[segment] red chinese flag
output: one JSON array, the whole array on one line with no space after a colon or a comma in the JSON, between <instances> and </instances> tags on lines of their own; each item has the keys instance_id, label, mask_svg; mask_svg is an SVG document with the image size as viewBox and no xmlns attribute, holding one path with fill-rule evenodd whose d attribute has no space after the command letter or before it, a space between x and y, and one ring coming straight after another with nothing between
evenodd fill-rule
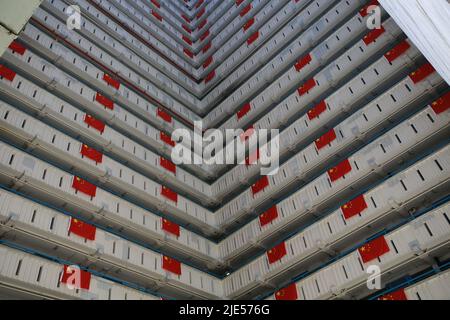
<instances>
[{"instance_id":1,"label":"red chinese flag","mask_svg":"<svg viewBox=\"0 0 450 320\"><path fill-rule=\"evenodd\" d=\"M171 172L175 174L176 174L176 165L172 162L171 161L166 159L162 157L160 157L160 163L161 167L162 167Z\"/></svg>"},{"instance_id":2,"label":"red chinese flag","mask_svg":"<svg viewBox=\"0 0 450 320\"><path fill-rule=\"evenodd\" d=\"M408 41L404 40L396 46L391 50L385 54L385 58L390 62L392 62L405 53L411 46Z\"/></svg>"},{"instance_id":3,"label":"red chinese flag","mask_svg":"<svg viewBox=\"0 0 450 320\"><path fill-rule=\"evenodd\" d=\"M245 1L243 0L236 0L236 5L237 7Z\"/></svg>"},{"instance_id":4,"label":"red chinese flag","mask_svg":"<svg viewBox=\"0 0 450 320\"><path fill-rule=\"evenodd\" d=\"M184 51L184 52L188 57L193 58L194 56L194 55L190 50L185 48L183 51Z\"/></svg>"},{"instance_id":5,"label":"red chinese flag","mask_svg":"<svg viewBox=\"0 0 450 320\"><path fill-rule=\"evenodd\" d=\"M318 150L320 150L331 143L332 142L337 138L336 135L334 128L321 137L315 141L316 146Z\"/></svg>"},{"instance_id":6,"label":"red chinese flag","mask_svg":"<svg viewBox=\"0 0 450 320\"><path fill-rule=\"evenodd\" d=\"M72 286L77 289L81 289L88 290L90 289L91 275L89 272L82 270L73 268L67 265L64 265L63 270L63 274L62 274L60 282ZM79 279L79 284L78 282Z\"/></svg>"},{"instance_id":7,"label":"red chinese flag","mask_svg":"<svg viewBox=\"0 0 450 320\"><path fill-rule=\"evenodd\" d=\"M435 112L436 114L440 114L444 112L450 108L450 92L449 92L437 100L432 103L432 108Z\"/></svg>"},{"instance_id":8,"label":"red chinese flag","mask_svg":"<svg viewBox=\"0 0 450 320\"><path fill-rule=\"evenodd\" d=\"M162 221L162 230L163 230L178 237L180 236L180 226L168 220L163 218Z\"/></svg>"},{"instance_id":9,"label":"red chinese flag","mask_svg":"<svg viewBox=\"0 0 450 320\"><path fill-rule=\"evenodd\" d=\"M256 163L259 159L260 157L260 153L259 149L252 154L247 157L246 156L245 163L247 166L252 165Z\"/></svg>"},{"instance_id":10,"label":"red chinese flag","mask_svg":"<svg viewBox=\"0 0 450 320\"><path fill-rule=\"evenodd\" d=\"M280 290L275 293L275 299L278 300L297 300L298 298L297 288L295 282L287 287L284 288Z\"/></svg>"},{"instance_id":11,"label":"red chinese flag","mask_svg":"<svg viewBox=\"0 0 450 320\"><path fill-rule=\"evenodd\" d=\"M200 38L200 41L203 41L210 35L210 31L208 30L202 34Z\"/></svg>"},{"instance_id":12,"label":"red chinese flag","mask_svg":"<svg viewBox=\"0 0 450 320\"><path fill-rule=\"evenodd\" d=\"M366 244L360 248L358 250L361 256L363 263L367 263L376 259L384 254L389 252L390 250L387 242L384 236L382 236Z\"/></svg>"},{"instance_id":13,"label":"red chinese flag","mask_svg":"<svg viewBox=\"0 0 450 320\"><path fill-rule=\"evenodd\" d=\"M113 101L107 98L99 93L97 93L95 99L98 103L102 104L104 107L112 110L114 109L114 105Z\"/></svg>"},{"instance_id":14,"label":"red chinese flag","mask_svg":"<svg viewBox=\"0 0 450 320\"><path fill-rule=\"evenodd\" d=\"M325 100L324 100L307 112L309 120L312 120L319 117L320 115L326 111L327 107Z\"/></svg>"},{"instance_id":15,"label":"red chinese flag","mask_svg":"<svg viewBox=\"0 0 450 320\"><path fill-rule=\"evenodd\" d=\"M362 17L366 17L368 14L368 8L371 6L375 5L379 5L378 1L376 0L371 0L373 1L369 1L371 2L365 6L360 10L360 14Z\"/></svg>"},{"instance_id":16,"label":"red chinese flag","mask_svg":"<svg viewBox=\"0 0 450 320\"><path fill-rule=\"evenodd\" d=\"M162 266L164 270L168 271L177 275L181 275L181 263L178 261L172 258L165 256L163 256L163 261Z\"/></svg>"},{"instance_id":17,"label":"red chinese flag","mask_svg":"<svg viewBox=\"0 0 450 320\"><path fill-rule=\"evenodd\" d=\"M307 80L298 90L299 95L302 96L305 94L306 94L316 86L316 82L314 78L310 78L312 79Z\"/></svg>"},{"instance_id":18,"label":"red chinese flag","mask_svg":"<svg viewBox=\"0 0 450 320\"><path fill-rule=\"evenodd\" d=\"M423 65L418 69L410 74L410 77L414 84L416 84L427 78L430 75L435 72L435 70L433 66L429 63L427 63Z\"/></svg>"},{"instance_id":19,"label":"red chinese flag","mask_svg":"<svg viewBox=\"0 0 450 320\"><path fill-rule=\"evenodd\" d=\"M248 103L244 105L237 113L237 119L239 120L245 116L249 111L250 113L251 107L250 103Z\"/></svg>"},{"instance_id":20,"label":"red chinese flag","mask_svg":"<svg viewBox=\"0 0 450 320\"><path fill-rule=\"evenodd\" d=\"M91 197L95 197L96 195L96 191L97 187L94 185L80 178L75 176L73 180L72 187L73 188L78 191L87 195Z\"/></svg>"},{"instance_id":21,"label":"red chinese flag","mask_svg":"<svg viewBox=\"0 0 450 320\"><path fill-rule=\"evenodd\" d=\"M165 111L160 108L158 108L157 111L157 117L159 117L165 121L169 123L173 122L172 121L172 117Z\"/></svg>"},{"instance_id":22,"label":"red chinese flag","mask_svg":"<svg viewBox=\"0 0 450 320\"><path fill-rule=\"evenodd\" d=\"M253 195L255 195L260 192L262 191L269 186L269 181L268 176L264 176L254 184L251 187Z\"/></svg>"},{"instance_id":23,"label":"red chinese flag","mask_svg":"<svg viewBox=\"0 0 450 320\"><path fill-rule=\"evenodd\" d=\"M69 233L73 233L88 240L94 241L95 240L96 232L96 227L84 222L77 219L71 218L70 222Z\"/></svg>"},{"instance_id":24,"label":"red chinese flag","mask_svg":"<svg viewBox=\"0 0 450 320\"><path fill-rule=\"evenodd\" d=\"M103 79L107 84L115 88L115 89L119 89L120 87L120 82L114 79L110 76L108 74L104 74Z\"/></svg>"},{"instance_id":25,"label":"red chinese flag","mask_svg":"<svg viewBox=\"0 0 450 320\"><path fill-rule=\"evenodd\" d=\"M209 56L211 57L207 58L203 64L203 68L206 69L213 61L213 56Z\"/></svg>"},{"instance_id":26,"label":"red chinese flag","mask_svg":"<svg viewBox=\"0 0 450 320\"><path fill-rule=\"evenodd\" d=\"M297 72L301 71L304 67L312 61L312 59L311 54L308 54L306 55L300 59L299 59L295 65L295 68Z\"/></svg>"},{"instance_id":27,"label":"red chinese flag","mask_svg":"<svg viewBox=\"0 0 450 320\"><path fill-rule=\"evenodd\" d=\"M250 19L244 24L243 28L244 32L246 31L254 24L255 20L256 19L252 18Z\"/></svg>"},{"instance_id":28,"label":"red chinese flag","mask_svg":"<svg viewBox=\"0 0 450 320\"><path fill-rule=\"evenodd\" d=\"M97 163L102 163L103 158L103 154L95 149L90 147L85 144L83 144L80 151L81 155L86 157L96 162Z\"/></svg>"},{"instance_id":29,"label":"red chinese flag","mask_svg":"<svg viewBox=\"0 0 450 320\"><path fill-rule=\"evenodd\" d=\"M163 20L162 16L155 11L153 9L152 12L151 12L154 17L158 20L161 21Z\"/></svg>"},{"instance_id":30,"label":"red chinese flag","mask_svg":"<svg viewBox=\"0 0 450 320\"><path fill-rule=\"evenodd\" d=\"M206 10L204 7L197 15L196 18L199 19L202 17Z\"/></svg>"},{"instance_id":31,"label":"red chinese flag","mask_svg":"<svg viewBox=\"0 0 450 320\"><path fill-rule=\"evenodd\" d=\"M365 36L364 36L363 40L366 45L368 45L372 43L382 35L385 31L385 30L381 25L381 28L379 29L375 29L371 31Z\"/></svg>"},{"instance_id":32,"label":"red chinese flag","mask_svg":"<svg viewBox=\"0 0 450 320\"><path fill-rule=\"evenodd\" d=\"M195 8L199 8L204 2L204 0L201 0L198 2L197 3L195 6Z\"/></svg>"},{"instance_id":33,"label":"red chinese flag","mask_svg":"<svg viewBox=\"0 0 450 320\"><path fill-rule=\"evenodd\" d=\"M212 46L211 42L210 42L204 46L202 50L203 53L206 53Z\"/></svg>"},{"instance_id":34,"label":"red chinese flag","mask_svg":"<svg viewBox=\"0 0 450 320\"><path fill-rule=\"evenodd\" d=\"M186 16L188 15L182 14L182 18L187 22L190 23L191 22L189 18Z\"/></svg>"},{"instance_id":35,"label":"red chinese flag","mask_svg":"<svg viewBox=\"0 0 450 320\"><path fill-rule=\"evenodd\" d=\"M242 142L244 142L250 138L253 134L255 131L253 126L250 126L245 132L240 135L240 138Z\"/></svg>"},{"instance_id":36,"label":"red chinese flag","mask_svg":"<svg viewBox=\"0 0 450 320\"><path fill-rule=\"evenodd\" d=\"M178 194L168 188L164 186L162 186L161 193L161 195L170 200L176 203L177 203L178 199Z\"/></svg>"},{"instance_id":37,"label":"red chinese flag","mask_svg":"<svg viewBox=\"0 0 450 320\"><path fill-rule=\"evenodd\" d=\"M160 4L155 0L151 0L152 5L153 4L158 8L160 8Z\"/></svg>"},{"instance_id":38,"label":"red chinese flag","mask_svg":"<svg viewBox=\"0 0 450 320\"><path fill-rule=\"evenodd\" d=\"M254 33L248 38L247 43L249 45L250 45L256 41L259 37L260 33L259 35L259 31L257 31Z\"/></svg>"},{"instance_id":39,"label":"red chinese flag","mask_svg":"<svg viewBox=\"0 0 450 320\"><path fill-rule=\"evenodd\" d=\"M403 288L396 291L385 295L379 298L378 300L389 301L404 301L408 300L404 289Z\"/></svg>"},{"instance_id":40,"label":"red chinese flag","mask_svg":"<svg viewBox=\"0 0 450 320\"><path fill-rule=\"evenodd\" d=\"M192 40L191 40L187 37L183 35L182 38L187 44L192 45Z\"/></svg>"},{"instance_id":41,"label":"red chinese flag","mask_svg":"<svg viewBox=\"0 0 450 320\"><path fill-rule=\"evenodd\" d=\"M341 207L344 217L347 220L359 214L369 207L368 206L365 200L364 195L361 195L346 204Z\"/></svg>"},{"instance_id":42,"label":"red chinese flag","mask_svg":"<svg viewBox=\"0 0 450 320\"><path fill-rule=\"evenodd\" d=\"M5 66L1 64L0 65L0 77L4 78L10 81L13 81L16 75L16 73L10 69Z\"/></svg>"},{"instance_id":43,"label":"red chinese flag","mask_svg":"<svg viewBox=\"0 0 450 320\"><path fill-rule=\"evenodd\" d=\"M252 8L252 5L250 4L248 5L240 12L240 16L242 17L246 15Z\"/></svg>"},{"instance_id":44,"label":"red chinese flag","mask_svg":"<svg viewBox=\"0 0 450 320\"><path fill-rule=\"evenodd\" d=\"M269 264L272 264L282 259L287 253L285 244L284 242L269 250L267 253Z\"/></svg>"},{"instance_id":45,"label":"red chinese flag","mask_svg":"<svg viewBox=\"0 0 450 320\"><path fill-rule=\"evenodd\" d=\"M276 206L273 206L265 212L259 216L259 219L261 227L263 227L269 224L273 221L278 218L278 211Z\"/></svg>"},{"instance_id":46,"label":"red chinese flag","mask_svg":"<svg viewBox=\"0 0 450 320\"><path fill-rule=\"evenodd\" d=\"M214 69L213 71L208 74L205 79L205 84L211 81L215 76L216 74Z\"/></svg>"},{"instance_id":47,"label":"red chinese flag","mask_svg":"<svg viewBox=\"0 0 450 320\"><path fill-rule=\"evenodd\" d=\"M327 171L330 178L331 182L334 182L338 180L350 172L351 172L352 168L350 163L347 159L342 162L335 167Z\"/></svg>"},{"instance_id":48,"label":"red chinese flag","mask_svg":"<svg viewBox=\"0 0 450 320\"><path fill-rule=\"evenodd\" d=\"M16 41L14 41L9 45L9 49L21 55L24 55L25 51L26 53L26 48L20 43Z\"/></svg>"},{"instance_id":49,"label":"red chinese flag","mask_svg":"<svg viewBox=\"0 0 450 320\"><path fill-rule=\"evenodd\" d=\"M188 26L183 24L183 26L182 26L184 30L190 34L192 33L192 32Z\"/></svg>"},{"instance_id":50,"label":"red chinese flag","mask_svg":"<svg viewBox=\"0 0 450 320\"><path fill-rule=\"evenodd\" d=\"M84 122L90 127L92 127L97 130L102 134L103 133L105 129L105 125L102 121L98 120L92 116L87 114L86 114L84 118Z\"/></svg>"},{"instance_id":51,"label":"red chinese flag","mask_svg":"<svg viewBox=\"0 0 450 320\"><path fill-rule=\"evenodd\" d=\"M198 27L198 31L202 31L200 30L207 24L208 20L206 19L204 20L200 23Z\"/></svg>"},{"instance_id":52,"label":"red chinese flag","mask_svg":"<svg viewBox=\"0 0 450 320\"><path fill-rule=\"evenodd\" d=\"M171 139L172 138L163 132L160 132L160 137L161 141L162 141L167 144L173 147L175 146L175 142Z\"/></svg>"}]
</instances>

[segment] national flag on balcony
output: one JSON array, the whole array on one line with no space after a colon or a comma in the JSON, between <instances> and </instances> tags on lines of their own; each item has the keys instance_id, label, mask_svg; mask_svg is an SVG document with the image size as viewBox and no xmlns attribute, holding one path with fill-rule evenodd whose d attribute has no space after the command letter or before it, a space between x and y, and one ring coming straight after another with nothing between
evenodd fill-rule
<instances>
[{"instance_id":1,"label":"national flag on balcony","mask_svg":"<svg viewBox=\"0 0 450 320\"><path fill-rule=\"evenodd\" d=\"M346 159L339 164L335 167L328 170L328 174L331 181L332 182L334 182L340 179L350 172L351 172L352 168L350 163L348 159Z\"/></svg>"},{"instance_id":2,"label":"national flag on balcony","mask_svg":"<svg viewBox=\"0 0 450 320\"><path fill-rule=\"evenodd\" d=\"M91 197L95 197L96 193L97 187L89 182L82 179L76 176L73 179L72 188Z\"/></svg>"},{"instance_id":3,"label":"national flag on balcony","mask_svg":"<svg viewBox=\"0 0 450 320\"><path fill-rule=\"evenodd\" d=\"M263 190L269 186L269 181L268 176L264 176L261 178L255 183L251 186L252 191L253 195L255 195L263 191Z\"/></svg>"},{"instance_id":4,"label":"national flag on balcony","mask_svg":"<svg viewBox=\"0 0 450 320\"><path fill-rule=\"evenodd\" d=\"M105 125L102 121L98 120L92 116L87 114L86 114L84 118L84 122L90 127L92 127L97 130L102 134L103 133L105 129Z\"/></svg>"},{"instance_id":5,"label":"national flag on balcony","mask_svg":"<svg viewBox=\"0 0 450 320\"><path fill-rule=\"evenodd\" d=\"M294 283L280 290L275 293L275 299L278 300L297 300L298 298L297 287L295 283Z\"/></svg>"},{"instance_id":6,"label":"national flag on balcony","mask_svg":"<svg viewBox=\"0 0 450 320\"><path fill-rule=\"evenodd\" d=\"M192 45L193 44L192 41L193 40L191 40L187 37L183 35L182 38L187 44Z\"/></svg>"},{"instance_id":7,"label":"national flag on balcony","mask_svg":"<svg viewBox=\"0 0 450 320\"><path fill-rule=\"evenodd\" d=\"M152 5L153 4L158 8L160 8L160 6L159 2L155 0L151 0Z\"/></svg>"},{"instance_id":8,"label":"national flag on balcony","mask_svg":"<svg viewBox=\"0 0 450 320\"><path fill-rule=\"evenodd\" d=\"M237 119L239 120L245 116L249 111L250 113L251 108L251 104L249 103L245 104L237 113Z\"/></svg>"},{"instance_id":9,"label":"national flag on balcony","mask_svg":"<svg viewBox=\"0 0 450 320\"><path fill-rule=\"evenodd\" d=\"M79 220L74 218L71 218L70 220L69 233L73 233L79 236L88 240L94 241L96 236L96 227L92 225Z\"/></svg>"},{"instance_id":10,"label":"national flag on balcony","mask_svg":"<svg viewBox=\"0 0 450 320\"><path fill-rule=\"evenodd\" d=\"M387 253L391 250L390 249L386 240L384 236L382 236L378 238L371 241L358 249L358 251L362 259L363 263L367 263L374 260Z\"/></svg>"},{"instance_id":11,"label":"national flag on balcony","mask_svg":"<svg viewBox=\"0 0 450 320\"><path fill-rule=\"evenodd\" d=\"M176 174L176 165L172 162L171 161L166 159L162 157L160 157L160 163L161 167L162 167L171 172L175 174Z\"/></svg>"},{"instance_id":12,"label":"national flag on balcony","mask_svg":"<svg viewBox=\"0 0 450 320\"><path fill-rule=\"evenodd\" d=\"M78 268L74 268L70 266L64 264L63 271L60 281L62 283L69 285L74 288L79 289L90 290L91 275L88 271L81 270Z\"/></svg>"},{"instance_id":13,"label":"national flag on balcony","mask_svg":"<svg viewBox=\"0 0 450 320\"><path fill-rule=\"evenodd\" d=\"M171 115L162 109L161 108L157 108L157 117L161 118L162 119L166 122L170 123L172 122L172 118Z\"/></svg>"},{"instance_id":14,"label":"national flag on balcony","mask_svg":"<svg viewBox=\"0 0 450 320\"><path fill-rule=\"evenodd\" d=\"M162 22L163 19L161 15L157 12L153 10L152 9L151 13L156 19Z\"/></svg>"},{"instance_id":15,"label":"national flag on balcony","mask_svg":"<svg viewBox=\"0 0 450 320\"><path fill-rule=\"evenodd\" d=\"M439 115L440 114L446 111L450 108L450 92L449 92L437 100L433 102L431 106L435 113Z\"/></svg>"},{"instance_id":16,"label":"national flag on balcony","mask_svg":"<svg viewBox=\"0 0 450 320\"><path fill-rule=\"evenodd\" d=\"M411 46L407 40L404 40L388 52L385 54L385 58L390 62L392 63L394 61L406 52Z\"/></svg>"},{"instance_id":17,"label":"national flag on balcony","mask_svg":"<svg viewBox=\"0 0 450 320\"><path fill-rule=\"evenodd\" d=\"M269 224L278 218L278 211L276 206L274 206L272 207L263 213L259 216L260 226L263 227Z\"/></svg>"},{"instance_id":18,"label":"national flag on balcony","mask_svg":"<svg viewBox=\"0 0 450 320\"><path fill-rule=\"evenodd\" d=\"M213 56L209 56L211 57L207 58L203 64L203 68L206 69L213 61Z\"/></svg>"},{"instance_id":19,"label":"national flag on balcony","mask_svg":"<svg viewBox=\"0 0 450 320\"><path fill-rule=\"evenodd\" d=\"M174 259L167 256L163 256L163 260L162 265L163 269L179 276L180 274L181 276L181 263L178 261Z\"/></svg>"},{"instance_id":20,"label":"national flag on balcony","mask_svg":"<svg viewBox=\"0 0 450 320\"><path fill-rule=\"evenodd\" d=\"M260 34L259 31L257 31L251 35L248 39L247 41L247 45L251 45L253 43L258 39Z\"/></svg>"},{"instance_id":21,"label":"national flag on balcony","mask_svg":"<svg viewBox=\"0 0 450 320\"><path fill-rule=\"evenodd\" d=\"M240 135L240 138L242 142L244 142L250 138L254 133L255 131L253 125L249 127L245 132Z\"/></svg>"},{"instance_id":22,"label":"national flag on balcony","mask_svg":"<svg viewBox=\"0 0 450 320\"><path fill-rule=\"evenodd\" d=\"M80 154L84 157L86 157L96 162L97 163L102 163L103 158L103 154L95 149L88 146L89 145L84 144L83 143L81 147Z\"/></svg>"},{"instance_id":23,"label":"national flag on balcony","mask_svg":"<svg viewBox=\"0 0 450 320\"><path fill-rule=\"evenodd\" d=\"M20 43L18 41L14 40L9 46L9 49L16 53L18 53L20 55L24 55L25 51L26 53L26 48Z\"/></svg>"},{"instance_id":24,"label":"national flag on balcony","mask_svg":"<svg viewBox=\"0 0 450 320\"><path fill-rule=\"evenodd\" d=\"M113 101L107 98L101 94L100 93L96 93L95 100L106 108L112 110L114 110L114 105Z\"/></svg>"},{"instance_id":25,"label":"national flag on balcony","mask_svg":"<svg viewBox=\"0 0 450 320\"><path fill-rule=\"evenodd\" d=\"M236 0L236 5L237 7L245 1L243 0Z\"/></svg>"},{"instance_id":26,"label":"national flag on balcony","mask_svg":"<svg viewBox=\"0 0 450 320\"><path fill-rule=\"evenodd\" d=\"M311 54L308 54L306 55L300 59L299 59L295 65L295 68L297 72L299 72L308 64L312 61L312 57Z\"/></svg>"},{"instance_id":27,"label":"national flag on balcony","mask_svg":"<svg viewBox=\"0 0 450 320\"><path fill-rule=\"evenodd\" d=\"M12 82L14 79L16 75L16 73L12 70L5 66L1 64L0 65L0 77L1 77L8 80Z\"/></svg>"},{"instance_id":28,"label":"national flag on balcony","mask_svg":"<svg viewBox=\"0 0 450 320\"><path fill-rule=\"evenodd\" d=\"M385 31L384 27L381 26L381 28L372 30L365 36L364 36L363 40L366 45L368 45L376 41Z\"/></svg>"},{"instance_id":29,"label":"national flag on balcony","mask_svg":"<svg viewBox=\"0 0 450 320\"><path fill-rule=\"evenodd\" d=\"M205 79L205 84L210 82L215 76L216 74L214 69L213 71L208 74Z\"/></svg>"},{"instance_id":30,"label":"national flag on balcony","mask_svg":"<svg viewBox=\"0 0 450 320\"><path fill-rule=\"evenodd\" d=\"M334 129L332 129L314 142L316 143L317 150L320 150L334 141L337 137Z\"/></svg>"},{"instance_id":31,"label":"national flag on balcony","mask_svg":"<svg viewBox=\"0 0 450 320\"><path fill-rule=\"evenodd\" d=\"M377 300L388 301L404 301L408 300L404 289L403 288L394 292L384 295Z\"/></svg>"},{"instance_id":32,"label":"national flag on balcony","mask_svg":"<svg viewBox=\"0 0 450 320\"><path fill-rule=\"evenodd\" d=\"M206 10L204 7L197 15L196 18L199 19L202 17Z\"/></svg>"},{"instance_id":33,"label":"national flag on balcony","mask_svg":"<svg viewBox=\"0 0 450 320\"><path fill-rule=\"evenodd\" d=\"M186 16L188 15L182 14L182 18L188 23L190 23L191 22L189 18Z\"/></svg>"},{"instance_id":34,"label":"national flag on balcony","mask_svg":"<svg viewBox=\"0 0 450 320\"><path fill-rule=\"evenodd\" d=\"M347 203L341 207L344 217L347 220L359 214L368 208L364 195L361 195Z\"/></svg>"},{"instance_id":35,"label":"national flag on balcony","mask_svg":"<svg viewBox=\"0 0 450 320\"><path fill-rule=\"evenodd\" d=\"M210 31L208 30L202 34L200 38L201 43L203 41L210 35Z\"/></svg>"},{"instance_id":36,"label":"national flag on balcony","mask_svg":"<svg viewBox=\"0 0 450 320\"><path fill-rule=\"evenodd\" d=\"M162 186L161 189L161 195L173 202L177 203L178 199L178 194L173 191L167 187L166 186Z\"/></svg>"},{"instance_id":37,"label":"national flag on balcony","mask_svg":"<svg viewBox=\"0 0 450 320\"><path fill-rule=\"evenodd\" d=\"M182 26L184 30L190 34L192 33L191 29L186 25L182 24L184 25Z\"/></svg>"},{"instance_id":38,"label":"national flag on balcony","mask_svg":"<svg viewBox=\"0 0 450 320\"><path fill-rule=\"evenodd\" d=\"M163 132L160 132L160 140L164 142L164 143L173 147L175 147L175 142L171 139L172 138Z\"/></svg>"},{"instance_id":39,"label":"national flag on balcony","mask_svg":"<svg viewBox=\"0 0 450 320\"><path fill-rule=\"evenodd\" d=\"M423 65L418 69L410 74L410 77L414 84L416 84L422 81L428 77L430 75L435 72L435 70L431 63L426 63Z\"/></svg>"},{"instance_id":40,"label":"national flag on balcony","mask_svg":"<svg viewBox=\"0 0 450 320\"><path fill-rule=\"evenodd\" d=\"M193 57L194 59L194 54L188 49L186 47L183 51L186 55L192 59Z\"/></svg>"},{"instance_id":41,"label":"national flag on balcony","mask_svg":"<svg viewBox=\"0 0 450 320\"><path fill-rule=\"evenodd\" d=\"M284 242L283 242L271 249L267 252L267 257L270 265L282 259L287 253L286 247Z\"/></svg>"},{"instance_id":42,"label":"national flag on balcony","mask_svg":"<svg viewBox=\"0 0 450 320\"><path fill-rule=\"evenodd\" d=\"M195 6L195 8L199 8L204 2L204 0L200 0L200 2L199 0Z\"/></svg>"},{"instance_id":43,"label":"national flag on balcony","mask_svg":"<svg viewBox=\"0 0 450 320\"><path fill-rule=\"evenodd\" d=\"M299 95L302 96L305 94L306 94L316 86L316 82L314 78L310 78L312 79L307 80L298 90Z\"/></svg>"},{"instance_id":44,"label":"national flag on balcony","mask_svg":"<svg viewBox=\"0 0 450 320\"><path fill-rule=\"evenodd\" d=\"M240 16L243 17L252 9L252 7L251 3L249 4L243 9L242 10L240 13Z\"/></svg>"},{"instance_id":45,"label":"national flag on balcony","mask_svg":"<svg viewBox=\"0 0 450 320\"><path fill-rule=\"evenodd\" d=\"M205 53L212 47L212 45L210 41L208 44L203 47L202 52Z\"/></svg>"},{"instance_id":46,"label":"national flag on balcony","mask_svg":"<svg viewBox=\"0 0 450 320\"><path fill-rule=\"evenodd\" d=\"M246 156L245 163L247 165L252 165L256 163L259 160L260 156L260 150L258 149L252 154L247 157Z\"/></svg>"},{"instance_id":47,"label":"national flag on balcony","mask_svg":"<svg viewBox=\"0 0 450 320\"><path fill-rule=\"evenodd\" d=\"M327 107L325 100L322 101L310 110L307 112L309 120L312 120L319 117L320 115L326 111Z\"/></svg>"},{"instance_id":48,"label":"national flag on balcony","mask_svg":"<svg viewBox=\"0 0 450 320\"><path fill-rule=\"evenodd\" d=\"M369 14L368 9L370 6L379 5L379 4L378 0L373 0L371 1L360 10L360 14L362 17L366 17Z\"/></svg>"},{"instance_id":49,"label":"national flag on balcony","mask_svg":"<svg viewBox=\"0 0 450 320\"><path fill-rule=\"evenodd\" d=\"M208 20L206 19L204 20L200 23L198 27L198 31L201 31L206 24L207 24Z\"/></svg>"},{"instance_id":50,"label":"national flag on balcony","mask_svg":"<svg viewBox=\"0 0 450 320\"><path fill-rule=\"evenodd\" d=\"M103 80L110 86L118 90L120 87L120 82L114 79L109 75L108 74L104 74L103 76Z\"/></svg>"},{"instance_id":51,"label":"national flag on balcony","mask_svg":"<svg viewBox=\"0 0 450 320\"><path fill-rule=\"evenodd\" d=\"M252 18L250 19L244 24L243 29L244 32L248 30L254 23L255 22L255 18Z\"/></svg>"},{"instance_id":52,"label":"national flag on balcony","mask_svg":"<svg viewBox=\"0 0 450 320\"><path fill-rule=\"evenodd\" d=\"M175 236L178 237L180 236L180 226L166 219L162 218L162 230Z\"/></svg>"}]
</instances>

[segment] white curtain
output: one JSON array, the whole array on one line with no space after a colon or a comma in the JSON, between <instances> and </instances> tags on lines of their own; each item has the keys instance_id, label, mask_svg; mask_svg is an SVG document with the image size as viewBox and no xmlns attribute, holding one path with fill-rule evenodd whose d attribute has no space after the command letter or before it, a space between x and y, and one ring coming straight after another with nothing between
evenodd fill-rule
<instances>
[{"instance_id":1,"label":"white curtain","mask_svg":"<svg viewBox=\"0 0 450 320\"><path fill-rule=\"evenodd\" d=\"M446 81L450 85L450 0L379 0L380 3L418 48Z\"/></svg>"}]
</instances>

